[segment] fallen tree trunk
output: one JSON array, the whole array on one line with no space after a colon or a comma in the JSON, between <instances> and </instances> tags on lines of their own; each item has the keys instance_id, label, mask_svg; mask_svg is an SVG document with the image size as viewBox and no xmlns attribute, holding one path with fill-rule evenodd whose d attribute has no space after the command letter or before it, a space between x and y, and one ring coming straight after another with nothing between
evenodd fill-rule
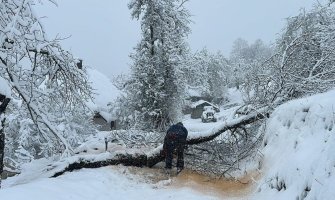
<instances>
[{"instance_id":1,"label":"fallen tree trunk","mask_svg":"<svg viewBox=\"0 0 335 200\"><path fill-rule=\"evenodd\" d=\"M111 165L115 165L122 164L126 166L147 167L152 167L166 158L161 154L163 144L152 151L148 153L130 153L118 154L114 155L110 153L110 157L101 160L97 160L90 158L80 158L72 162L66 161L68 164L60 170L59 169L53 173L51 177L56 177L61 175L66 172L75 170L83 168L97 168ZM261 112L253 113L233 120L229 122L224 124L211 132L197 137L188 138L187 145L192 145L210 141L214 139L223 133L228 130L235 129L241 126L247 125L257 121L264 118L269 115L264 108Z\"/></svg>"},{"instance_id":2,"label":"fallen tree trunk","mask_svg":"<svg viewBox=\"0 0 335 200\"><path fill-rule=\"evenodd\" d=\"M130 166L141 167L146 166L147 160L147 156L143 154L144 155L140 155L134 154L136 155L128 154L117 154L119 155L111 156L113 157L105 160L96 161L89 159L82 158L77 160L73 162L68 163L68 165L63 169L59 171L57 171L50 177L56 177L61 175L65 173L66 172L84 168L96 168L103 167L111 165L116 165L121 164L126 166ZM55 168L55 166L54 166L50 168Z\"/></svg>"},{"instance_id":3,"label":"fallen tree trunk","mask_svg":"<svg viewBox=\"0 0 335 200\"><path fill-rule=\"evenodd\" d=\"M202 143L210 141L221 135L223 133L229 130L232 130L245 125L253 123L268 116L269 114L268 112L264 113L265 109L260 112L255 113L245 116L239 118L231 121L227 123L213 131L203 136L190 138L187 139L187 145L193 145ZM158 163L162 161L166 158L163 156L161 156L161 153L159 154L156 153L155 155L148 157L147 165L148 167L152 167Z\"/></svg>"},{"instance_id":4,"label":"fallen tree trunk","mask_svg":"<svg viewBox=\"0 0 335 200\"><path fill-rule=\"evenodd\" d=\"M270 114L267 111L265 114L262 112L259 112L245 116L239 118L231 121L225 124L213 132L214 133L209 134L206 136L197 137L188 139L187 142L188 145L200 144L201 143L210 141L214 139L223 133L228 130L232 130L248 124L254 123L254 122L264 118Z\"/></svg>"}]
</instances>

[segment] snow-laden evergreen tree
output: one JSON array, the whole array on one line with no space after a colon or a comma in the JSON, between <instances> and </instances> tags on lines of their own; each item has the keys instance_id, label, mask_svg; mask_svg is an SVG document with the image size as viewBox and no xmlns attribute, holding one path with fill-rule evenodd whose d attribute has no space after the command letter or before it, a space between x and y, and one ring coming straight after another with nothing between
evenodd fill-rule
<instances>
[{"instance_id":1,"label":"snow-laden evergreen tree","mask_svg":"<svg viewBox=\"0 0 335 200\"><path fill-rule=\"evenodd\" d=\"M181 113L181 106L183 94L183 83L181 71L184 61L184 57L187 51L187 46L185 39L190 31L189 26L189 14L184 5L185 1L175 0L132 0L129 4L132 17L141 21L142 38L135 48L135 52L131 56L133 63L131 67L131 79L127 82L126 91L130 101L128 105L133 111L133 119L141 124L140 128L162 130L172 122L177 121Z\"/></svg>"},{"instance_id":2,"label":"snow-laden evergreen tree","mask_svg":"<svg viewBox=\"0 0 335 200\"><path fill-rule=\"evenodd\" d=\"M90 98L91 92L91 87L88 82L85 69L79 69L75 58L68 52L62 49L59 43L59 39L50 40L46 37L46 33L41 23L35 14L32 5L37 2L29 0L9 0L0 2L0 76L11 88L11 96L12 100L10 105L7 119L5 129L7 137L6 150L8 159L14 158L13 154L16 152L18 158L20 156L33 158L53 155L57 153L71 152L74 145L79 138L79 132L87 133L90 129L85 102Z\"/></svg>"}]
</instances>

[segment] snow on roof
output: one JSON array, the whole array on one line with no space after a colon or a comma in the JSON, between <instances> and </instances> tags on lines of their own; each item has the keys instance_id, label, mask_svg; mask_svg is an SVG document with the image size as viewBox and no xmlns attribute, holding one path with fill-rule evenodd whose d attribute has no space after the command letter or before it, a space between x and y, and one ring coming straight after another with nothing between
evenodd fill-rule
<instances>
[{"instance_id":1,"label":"snow on roof","mask_svg":"<svg viewBox=\"0 0 335 200\"><path fill-rule=\"evenodd\" d=\"M120 91L112 84L111 80L102 73L95 69L89 68L87 70L89 78L89 81L92 82L92 86L94 90L93 92L94 92L93 96L94 98L93 102L88 102L88 106L93 110L95 111L106 110L107 108L107 104L110 102L114 101L120 93Z\"/></svg>"},{"instance_id":2,"label":"snow on roof","mask_svg":"<svg viewBox=\"0 0 335 200\"><path fill-rule=\"evenodd\" d=\"M0 78L0 94L7 96L5 97L10 97L11 95L11 90L9 86L7 81L1 77Z\"/></svg>"},{"instance_id":3,"label":"snow on roof","mask_svg":"<svg viewBox=\"0 0 335 200\"><path fill-rule=\"evenodd\" d=\"M112 121L116 120L116 117L111 113L103 111L99 111L99 114L109 123Z\"/></svg>"},{"instance_id":4,"label":"snow on roof","mask_svg":"<svg viewBox=\"0 0 335 200\"><path fill-rule=\"evenodd\" d=\"M191 108L195 108L200 105L206 103L207 103L214 107L218 109L219 108L215 105L207 101L203 100L199 100L199 101L193 103L191 107Z\"/></svg>"}]
</instances>

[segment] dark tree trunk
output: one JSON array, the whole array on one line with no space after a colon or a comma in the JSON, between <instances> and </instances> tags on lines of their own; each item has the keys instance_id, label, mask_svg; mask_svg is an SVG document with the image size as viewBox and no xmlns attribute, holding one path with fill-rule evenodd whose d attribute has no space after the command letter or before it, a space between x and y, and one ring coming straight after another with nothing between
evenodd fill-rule
<instances>
[{"instance_id":1,"label":"dark tree trunk","mask_svg":"<svg viewBox=\"0 0 335 200\"><path fill-rule=\"evenodd\" d=\"M4 156L5 138L4 127L5 119L3 115L4 115L5 111L10 100L10 99L5 96L1 94L0 95L0 131L0 189L1 187L1 176L3 172L4 165L3 158L4 160Z\"/></svg>"},{"instance_id":2,"label":"dark tree trunk","mask_svg":"<svg viewBox=\"0 0 335 200\"><path fill-rule=\"evenodd\" d=\"M151 56L154 56L155 52L154 51L154 45L155 41L154 36L154 29L152 25L150 27L150 33L151 47L150 46L151 50L150 48L151 54Z\"/></svg>"}]
</instances>

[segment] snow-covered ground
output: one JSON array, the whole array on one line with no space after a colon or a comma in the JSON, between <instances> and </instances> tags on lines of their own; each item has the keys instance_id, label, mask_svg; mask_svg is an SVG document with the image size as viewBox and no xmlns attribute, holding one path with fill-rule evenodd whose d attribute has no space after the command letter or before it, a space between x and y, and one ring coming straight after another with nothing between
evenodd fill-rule
<instances>
[{"instance_id":1,"label":"snow-covered ground","mask_svg":"<svg viewBox=\"0 0 335 200\"><path fill-rule=\"evenodd\" d=\"M330 200L335 198L335 190L332 189L335 184L335 128L335 89L329 92L288 102L278 107L272 114L266 125L266 132L261 152L263 156L262 165L262 175L259 179L253 180L254 184L243 190L241 185L234 186L234 190L224 194L219 191L231 187L230 183L220 188L208 188L209 182L205 181L198 182L195 186L190 179L180 180L180 176L169 179L158 179L163 174L155 170L149 173L151 177L155 177L157 181L150 181L149 175L144 175L142 170L130 172L130 167L117 166L94 169L84 169L62 175L56 178L48 178L57 165L50 163L35 163L35 169L32 164L24 170L22 174L4 181L4 189L0 189L0 199L32 199L36 200L43 199L71 199L75 200L80 199L185 199L221 199L290 200L307 200L311 199L322 200ZM193 134L202 133L209 129L216 129L222 125L222 121L214 123L203 123L199 120L194 120L187 118L183 121ZM234 120L230 117L235 109L223 110L221 116L225 119ZM88 159L104 159L104 156L113 156L106 153L100 153L98 157L93 155L86 155ZM37 168L45 165L51 168Z\"/></svg>"},{"instance_id":2,"label":"snow-covered ground","mask_svg":"<svg viewBox=\"0 0 335 200\"><path fill-rule=\"evenodd\" d=\"M29 180L25 183L15 185L11 185L10 180L4 182L4 188L0 190L0 198L6 200L70 200L90 200L94 199L99 200L136 200L178 199L183 200L187 199L198 200L233 199L243 199L243 193L236 191L236 187L240 187L238 183L228 182L223 185L225 191L221 192L219 187L212 187L214 183L207 180L200 180L200 183L194 183L193 181L199 181L199 177L193 178L183 175L169 179L165 178L160 179L156 177L162 176L162 173L156 169L149 169L131 168L120 166L112 166L95 169L84 169L62 175L56 178L41 178ZM244 187L243 192L248 191L248 187Z\"/></svg>"},{"instance_id":3,"label":"snow-covered ground","mask_svg":"<svg viewBox=\"0 0 335 200\"><path fill-rule=\"evenodd\" d=\"M301 200L305 199L330 200L335 198L335 192L332 188L335 184L335 89L326 93L316 95L309 97L291 101L279 106L272 114L266 125L266 131L262 149L261 150L263 157L262 178L257 182L258 190L248 198L258 200L286 200L288 199ZM190 131L191 136L202 134L220 128L222 121L214 123L202 124L200 120L186 119L184 124ZM235 107L231 109L222 111L220 115L224 120L231 121ZM238 103L241 98L235 91L230 91L234 101Z\"/></svg>"},{"instance_id":4,"label":"snow-covered ground","mask_svg":"<svg viewBox=\"0 0 335 200\"><path fill-rule=\"evenodd\" d=\"M53 200L90 200L94 199L99 200L141 199L200 199L214 199L216 198L203 195L186 188L176 189L165 189L163 186L155 189L154 186L140 181L138 178L123 174L109 167L94 169L83 169L79 171L66 174L57 178L45 178L39 179L27 184L18 185L0 190L0 198L6 200L46 200L44 199Z\"/></svg>"},{"instance_id":5,"label":"snow-covered ground","mask_svg":"<svg viewBox=\"0 0 335 200\"><path fill-rule=\"evenodd\" d=\"M273 113L268 123L264 141L264 148L262 152L264 156L263 164L264 176L260 182L258 191L255 195L254 199L261 200L266 200L270 199L275 200L288 200L292 199L297 200L330 200L335 199L335 125L335 89L326 93L315 95L310 97L292 101L278 107Z\"/></svg>"},{"instance_id":6,"label":"snow-covered ground","mask_svg":"<svg viewBox=\"0 0 335 200\"><path fill-rule=\"evenodd\" d=\"M234 120L235 116L235 111L243 105L243 101L241 92L235 88L229 88L227 91L227 98L229 101L228 103L224 105L220 108L220 112L215 114L216 118L217 118L217 122L202 123L200 118L198 119L192 119L190 115L186 115L183 120L183 124L187 129L189 133L189 138L196 137L200 136L201 135L205 136L221 128L228 123Z\"/></svg>"}]
</instances>

